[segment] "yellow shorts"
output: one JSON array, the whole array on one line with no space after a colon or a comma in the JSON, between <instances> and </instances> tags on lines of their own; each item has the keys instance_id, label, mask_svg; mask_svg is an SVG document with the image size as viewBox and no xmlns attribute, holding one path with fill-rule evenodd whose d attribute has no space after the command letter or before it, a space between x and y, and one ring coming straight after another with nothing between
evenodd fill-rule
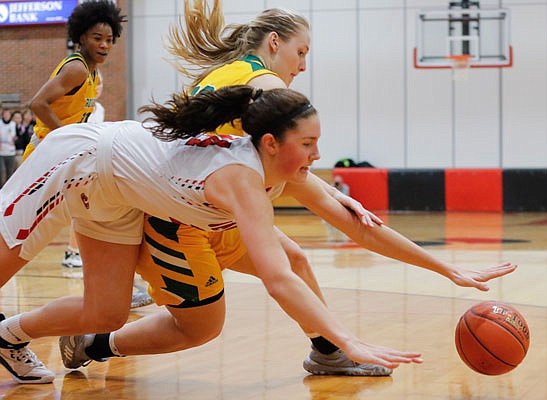
<instances>
[{"instance_id":1,"label":"yellow shorts","mask_svg":"<svg viewBox=\"0 0 547 400\"><path fill-rule=\"evenodd\" d=\"M231 266L244 255L247 251L240 238L239 230L235 229L221 232L206 232L187 225L182 225L166 221L146 215L144 223L144 239L140 252L137 271L149 284L149 293L158 305L167 305L179 308L185 308L194 307L211 303L219 299L223 295L224 287L221 270Z\"/></svg>"}]
</instances>

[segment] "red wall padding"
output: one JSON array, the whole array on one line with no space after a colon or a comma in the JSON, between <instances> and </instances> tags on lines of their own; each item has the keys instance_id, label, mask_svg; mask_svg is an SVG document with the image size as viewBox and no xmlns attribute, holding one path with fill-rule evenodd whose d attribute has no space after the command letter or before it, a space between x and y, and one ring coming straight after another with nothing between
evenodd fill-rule
<instances>
[{"instance_id":1,"label":"red wall padding","mask_svg":"<svg viewBox=\"0 0 547 400\"><path fill-rule=\"evenodd\" d=\"M503 207L502 169L445 169L445 199L447 211L502 211Z\"/></svg>"},{"instance_id":2,"label":"red wall padding","mask_svg":"<svg viewBox=\"0 0 547 400\"><path fill-rule=\"evenodd\" d=\"M333 177L338 175L342 177L345 183L349 185L351 197L361 202L366 209L371 210L389 210L388 187L388 169L368 168L335 168L333 171Z\"/></svg>"}]
</instances>

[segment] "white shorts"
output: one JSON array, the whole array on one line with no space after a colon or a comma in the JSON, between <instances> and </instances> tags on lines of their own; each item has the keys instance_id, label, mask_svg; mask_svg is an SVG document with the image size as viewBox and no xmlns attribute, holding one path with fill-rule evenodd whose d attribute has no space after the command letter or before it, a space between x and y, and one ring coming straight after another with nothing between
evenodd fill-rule
<instances>
[{"instance_id":1,"label":"white shorts","mask_svg":"<svg viewBox=\"0 0 547 400\"><path fill-rule=\"evenodd\" d=\"M48 135L0 191L0 232L10 249L21 244L20 257L29 260L33 258L52 241L62 228L69 225L72 218L76 231L88 237L112 243L137 245L141 243L143 226L143 212L125 204L115 184L110 165L112 135L86 130L84 135L78 128L72 128L76 133L71 133L71 125Z\"/></svg>"}]
</instances>

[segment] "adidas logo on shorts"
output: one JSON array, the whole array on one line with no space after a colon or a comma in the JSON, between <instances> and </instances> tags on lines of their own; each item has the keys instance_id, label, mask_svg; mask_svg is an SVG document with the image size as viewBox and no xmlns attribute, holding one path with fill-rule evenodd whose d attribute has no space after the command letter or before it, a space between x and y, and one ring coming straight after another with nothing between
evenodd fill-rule
<instances>
[{"instance_id":1,"label":"adidas logo on shorts","mask_svg":"<svg viewBox=\"0 0 547 400\"><path fill-rule=\"evenodd\" d=\"M205 287L208 287L218 282L218 279L214 278L216 277L211 276L210 277L207 282L206 281Z\"/></svg>"}]
</instances>

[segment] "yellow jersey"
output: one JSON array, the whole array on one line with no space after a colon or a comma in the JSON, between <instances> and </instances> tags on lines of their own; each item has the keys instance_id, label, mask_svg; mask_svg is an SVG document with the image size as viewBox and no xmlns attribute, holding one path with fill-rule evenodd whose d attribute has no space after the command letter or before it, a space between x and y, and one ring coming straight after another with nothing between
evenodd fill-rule
<instances>
[{"instance_id":1,"label":"yellow jersey","mask_svg":"<svg viewBox=\"0 0 547 400\"><path fill-rule=\"evenodd\" d=\"M94 109L96 99L97 87L99 83L99 78L97 73L92 73L89 68L83 56L79 53L73 53L61 61L50 75L49 80L53 79L65 65L76 60L82 61L88 71L87 79L84 82L76 91L68 93L53 102L50 106L53 112L61 121L65 125L76 123L85 123ZM37 117L34 133L39 139L43 139L51 130Z\"/></svg>"},{"instance_id":2,"label":"yellow jersey","mask_svg":"<svg viewBox=\"0 0 547 400\"><path fill-rule=\"evenodd\" d=\"M194 87L190 94L194 95L203 91L207 91L216 90L225 86L244 85L254 78L262 75L269 74L278 75L266 68L264 64L260 58L252 54L248 54L233 62L222 66L212 71L201 81ZM244 133L242 129L240 120L236 120L233 124L229 123L221 126L213 133L220 134L243 136Z\"/></svg>"},{"instance_id":3,"label":"yellow jersey","mask_svg":"<svg viewBox=\"0 0 547 400\"><path fill-rule=\"evenodd\" d=\"M190 226L161 220L146 214L144 225L145 246L141 246L137 269L144 279L150 283L149 292L158 305L166 304L182 308L199 306L217 301L224 293L224 289L221 270L233 266L247 251L240 238L238 229L212 233ZM194 87L190 94L194 95L200 92L216 90L222 87L248 83L252 79L261 75L274 73L266 68L261 60L253 55L246 55L240 59L215 69ZM245 135L239 120L220 126L213 134L226 134L241 136ZM163 254L167 255L174 266L165 263ZM177 262L181 262L184 267L177 266Z\"/></svg>"}]
</instances>

